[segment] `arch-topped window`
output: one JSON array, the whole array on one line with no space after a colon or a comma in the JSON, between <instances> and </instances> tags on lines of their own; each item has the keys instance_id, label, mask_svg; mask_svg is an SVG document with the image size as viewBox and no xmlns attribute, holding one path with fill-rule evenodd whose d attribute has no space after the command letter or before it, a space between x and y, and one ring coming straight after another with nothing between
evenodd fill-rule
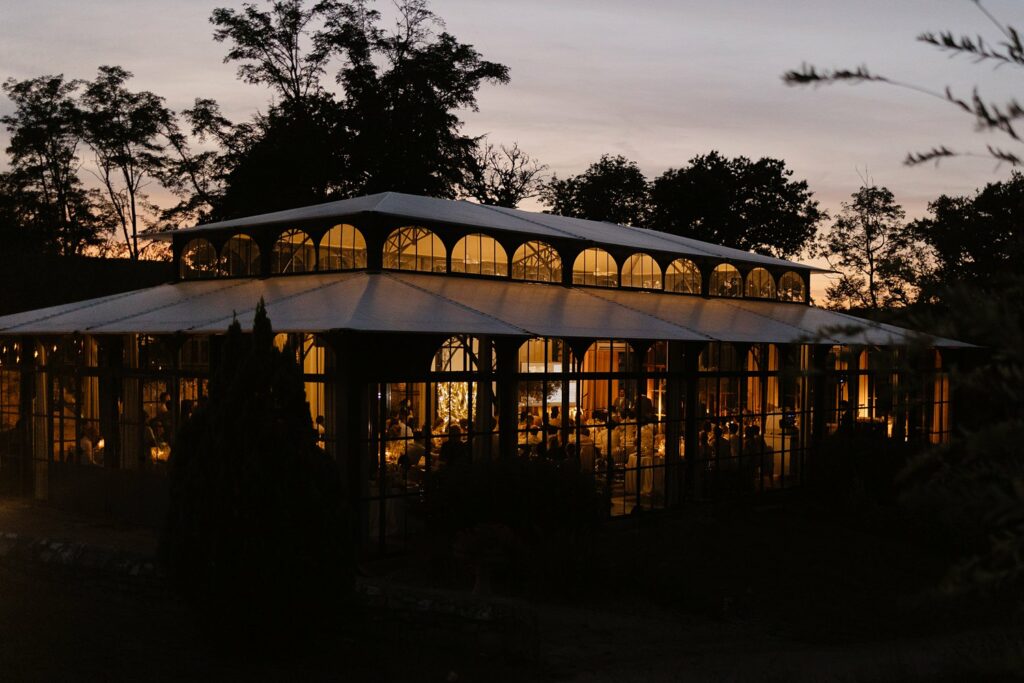
<instances>
[{"instance_id":1,"label":"arch-topped window","mask_svg":"<svg viewBox=\"0 0 1024 683\"><path fill-rule=\"evenodd\" d=\"M520 373L552 373L561 371L565 362L571 363L571 354L562 339L554 338L542 338L538 337L526 341L521 344L518 355L518 369Z\"/></svg>"},{"instance_id":2,"label":"arch-topped window","mask_svg":"<svg viewBox=\"0 0 1024 683\"><path fill-rule=\"evenodd\" d=\"M428 229L414 226L397 228L388 237L384 245L383 260L383 268L427 272L446 272L446 249L438 236Z\"/></svg>"},{"instance_id":3,"label":"arch-topped window","mask_svg":"<svg viewBox=\"0 0 1024 683\"><path fill-rule=\"evenodd\" d=\"M508 275L508 262L507 255L504 249L496 240L491 237L479 233L465 236L458 241L453 249L451 267L452 272L467 273L482 275L491 275L504 277Z\"/></svg>"},{"instance_id":4,"label":"arch-topped window","mask_svg":"<svg viewBox=\"0 0 1024 683\"><path fill-rule=\"evenodd\" d=\"M662 272L660 267L652 257L643 253L632 254L622 266L622 286L629 287L660 290L662 286Z\"/></svg>"},{"instance_id":5,"label":"arch-topped window","mask_svg":"<svg viewBox=\"0 0 1024 683\"><path fill-rule=\"evenodd\" d=\"M693 261L681 257L672 262L665 271L665 290L669 291L692 294L701 294L701 274L699 269Z\"/></svg>"},{"instance_id":6,"label":"arch-topped window","mask_svg":"<svg viewBox=\"0 0 1024 683\"><path fill-rule=\"evenodd\" d=\"M367 251L366 244L363 234L354 226L347 224L340 224L334 226L324 234L319 243L319 251L318 270L327 271L365 268L367 264Z\"/></svg>"},{"instance_id":7,"label":"arch-topped window","mask_svg":"<svg viewBox=\"0 0 1024 683\"><path fill-rule=\"evenodd\" d=\"M301 230L290 230L283 232L274 245L271 255L271 273L300 273L312 271L315 267L315 251L313 243L308 234Z\"/></svg>"},{"instance_id":8,"label":"arch-topped window","mask_svg":"<svg viewBox=\"0 0 1024 683\"><path fill-rule=\"evenodd\" d=\"M544 242L536 241L529 241L518 247L513 256L511 267L511 279L543 282L561 282L562 276L562 263L557 251L550 245Z\"/></svg>"},{"instance_id":9,"label":"arch-topped window","mask_svg":"<svg viewBox=\"0 0 1024 683\"><path fill-rule=\"evenodd\" d=\"M240 234L233 236L227 241L222 249L221 256L224 270L228 276L256 276L260 274L260 251L258 245L248 235Z\"/></svg>"},{"instance_id":10,"label":"arch-topped window","mask_svg":"<svg viewBox=\"0 0 1024 683\"><path fill-rule=\"evenodd\" d=\"M732 265L723 263L717 266L711 274L709 285L709 293L712 296L731 297L738 297L742 295L743 289L743 280L738 270Z\"/></svg>"},{"instance_id":11,"label":"arch-topped window","mask_svg":"<svg viewBox=\"0 0 1024 683\"><path fill-rule=\"evenodd\" d=\"M179 261L179 276L184 279L199 279L215 277L220 273L220 264L217 252L213 245L208 240L201 238L197 238L188 242L182 251Z\"/></svg>"},{"instance_id":12,"label":"arch-topped window","mask_svg":"<svg viewBox=\"0 0 1024 683\"><path fill-rule=\"evenodd\" d=\"M573 284L593 285L607 287L615 287L618 283L618 267L616 261L607 251L597 248L589 248L580 253L575 260L573 268Z\"/></svg>"},{"instance_id":13,"label":"arch-topped window","mask_svg":"<svg viewBox=\"0 0 1024 683\"><path fill-rule=\"evenodd\" d=\"M758 267L749 272L746 279L746 297L774 299L776 294L775 289L775 282L773 277L766 269Z\"/></svg>"},{"instance_id":14,"label":"arch-topped window","mask_svg":"<svg viewBox=\"0 0 1024 683\"><path fill-rule=\"evenodd\" d=\"M784 301L801 302L805 301L805 286L803 278L797 273L793 271L788 271L781 276L779 281L778 292L778 296L779 300Z\"/></svg>"}]
</instances>

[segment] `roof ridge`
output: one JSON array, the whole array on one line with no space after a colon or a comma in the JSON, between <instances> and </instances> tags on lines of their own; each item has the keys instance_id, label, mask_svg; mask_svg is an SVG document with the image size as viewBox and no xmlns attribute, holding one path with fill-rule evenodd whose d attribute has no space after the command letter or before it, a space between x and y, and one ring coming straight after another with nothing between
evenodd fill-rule
<instances>
[{"instance_id":1,"label":"roof ridge","mask_svg":"<svg viewBox=\"0 0 1024 683\"><path fill-rule=\"evenodd\" d=\"M579 291L599 299L626 309L626 310L646 316L667 324L680 328L697 335L702 336L711 341L718 341L718 339L688 326L662 317L651 313L633 308L613 299L601 296L597 293L585 287L580 287Z\"/></svg>"},{"instance_id":2,"label":"roof ridge","mask_svg":"<svg viewBox=\"0 0 1024 683\"><path fill-rule=\"evenodd\" d=\"M394 273L387 271L381 271L381 274L396 282L444 301L455 306L487 318L498 322L505 326L517 329L531 337L536 335L531 331L502 319L492 314L487 313L461 302L456 301L440 293L402 279Z\"/></svg>"},{"instance_id":3,"label":"roof ridge","mask_svg":"<svg viewBox=\"0 0 1024 683\"><path fill-rule=\"evenodd\" d=\"M592 238L583 236L573 232L547 224L535 219L529 218L519 215L523 213L533 213L514 208L510 210L517 213L511 214L507 211L508 207L500 207L482 204L478 204L477 206L529 223L545 228L557 231L575 239L595 241ZM543 214L546 215L556 215L554 214Z\"/></svg>"},{"instance_id":4,"label":"roof ridge","mask_svg":"<svg viewBox=\"0 0 1024 683\"><path fill-rule=\"evenodd\" d=\"M354 277L346 277L328 280L327 282L303 289L278 299L274 300L267 305L271 306L275 306L282 302L317 291L329 288L344 283L353 281ZM213 324L218 321L228 319L228 315L205 319L185 329L191 330L201 326ZM369 279L365 271L357 271L352 273L346 273L346 275L360 275L365 279ZM264 278L251 278L244 280L248 282L257 282ZM252 310L254 312L257 306L243 309L243 313ZM237 319L238 312L233 310L231 317ZM313 276L326 274L327 273L305 273Z\"/></svg>"},{"instance_id":5,"label":"roof ridge","mask_svg":"<svg viewBox=\"0 0 1024 683\"><path fill-rule=\"evenodd\" d=\"M808 340L813 340L814 338L810 331L802 326L791 323L765 314L752 308L748 308L738 305L726 297L719 297L718 300L725 304L742 311L751 313L759 317L790 327L808 335ZM832 337L828 337L834 344L842 344L842 342Z\"/></svg>"},{"instance_id":6,"label":"roof ridge","mask_svg":"<svg viewBox=\"0 0 1024 683\"><path fill-rule=\"evenodd\" d=\"M99 325L94 325L84 328L86 331L91 330L97 327L102 327L121 322L146 314L172 307L183 303L192 301L202 297L207 296L243 285L251 280L250 278L246 278L236 280L227 286L205 292L199 292L179 300L149 309L141 313L123 316L106 321ZM173 284L165 286L175 286Z\"/></svg>"}]
</instances>

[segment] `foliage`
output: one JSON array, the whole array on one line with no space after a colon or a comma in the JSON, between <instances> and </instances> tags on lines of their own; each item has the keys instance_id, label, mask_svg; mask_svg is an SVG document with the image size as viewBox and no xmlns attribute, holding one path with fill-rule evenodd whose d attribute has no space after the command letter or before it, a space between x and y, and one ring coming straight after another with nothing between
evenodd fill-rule
<instances>
[{"instance_id":1,"label":"foliage","mask_svg":"<svg viewBox=\"0 0 1024 683\"><path fill-rule=\"evenodd\" d=\"M604 155L579 175L562 178L554 177L543 187L540 197L552 213L653 229L730 247L784 257L800 253L814 236L818 222L824 217L805 182L791 180L792 173L780 159L764 158L754 162L744 157L729 159L712 150L709 154L694 157L685 167L668 170L649 183L636 163L619 156Z\"/></svg>"},{"instance_id":2,"label":"foliage","mask_svg":"<svg viewBox=\"0 0 1024 683\"><path fill-rule=\"evenodd\" d=\"M603 155L600 159L589 166L582 174L561 179L555 175L541 192L541 199L554 214L642 227L647 223L650 207L649 190L647 180L636 163L621 156Z\"/></svg>"},{"instance_id":3,"label":"foliage","mask_svg":"<svg viewBox=\"0 0 1024 683\"><path fill-rule=\"evenodd\" d=\"M317 445L294 352L277 350L273 344L273 331L261 300L250 335L243 335L236 320L230 328L210 386L210 400L182 427L175 442L170 465L171 500L161 551L178 585L214 617L237 626L262 629L276 622L279 629L290 630L316 616L325 616L338 607L352 581L352 536L348 527L346 497L337 465Z\"/></svg>"},{"instance_id":4,"label":"foliage","mask_svg":"<svg viewBox=\"0 0 1024 683\"><path fill-rule=\"evenodd\" d=\"M322 91L320 80L332 53L326 32L314 30L309 47L302 44L312 25L327 18L332 7L332 2L319 2L308 8L303 0L275 0L268 11L261 11L256 4L243 3L242 9L215 8L209 20L215 25L214 40L218 42L228 42L230 46L223 62L239 62L237 73L240 80L251 84L264 85L276 90L284 104L296 104Z\"/></svg>"},{"instance_id":5,"label":"foliage","mask_svg":"<svg viewBox=\"0 0 1024 683\"><path fill-rule=\"evenodd\" d=\"M164 150L162 134L173 117L162 98L149 91L132 92L126 85L133 75L119 66L101 66L94 81L86 83L81 101L85 141L93 151L99 179L103 187L106 212L118 225L133 259L139 259L139 234L155 221L157 210L143 190L148 180L158 178L164 165Z\"/></svg>"},{"instance_id":6,"label":"foliage","mask_svg":"<svg viewBox=\"0 0 1024 683\"><path fill-rule=\"evenodd\" d=\"M989 184L972 196L941 196L929 204L930 216L916 221L910 227L917 239L931 247L936 263L934 271L929 274L928 290L936 294L950 283L973 284L989 292L996 291L1004 279L1018 271L1024 261L1024 232L1020 224L1020 216L1024 215L1024 174L1015 171L1008 180Z\"/></svg>"},{"instance_id":7,"label":"foliage","mask_svg":"<svg viewBox=\"0 0 1024 683\"><path fill-rule=\"evenodd\" d=\"M730 159L714 151L694 157L685 167L668 170L651 183L650 228L734 248L780 257L791 257L801 253L814 237L817 225L825 216L819 209L806 181L795 181L783 161L766 157L755 162L743 156Z\"/></svg>"},{"instance_id":8,"label":"foliage","mask_svg":"<svg viewBox=\"0 0 1024 683\"><path fill-rule=\"evenodd\" d=\"M2 88L14 105L14 111L0 118L10 134L10 143L6 150L10 158L11 170L0 178L0 202L4 229L12 234L5 235L4 244L12 248L22 246L66 255L81 253L85 247L100 243L104 230L95 212L95 197L84 188L78 175L79 166L78 149L83 137L82 119L75 98L80 82L55 75L22 80L8 79Z\"/></svg>"},{"instance_id":9,"label":"foliage","mask_svg":"<svg viewBox=\"0 0 1024 683\"><path fill-rule=\"evenodd\" d=\"M491 550L504 555L512 570L510 574L530 582L537 589L569 590L583 585L580 578L588 574L588 563L592 560L593 542L601 522L607 516L607 503L596 487L593 476L583 473L572 461L558 462L542 459L509 458L443 469L431 477L426 499L429 528L436 536L466 547L490 546L500 540L502 547Z\"/></svg>"},{"instance_id":10,"label":"foliage","mask_svg":"<svg viewBox=\"0 0 1024 683\"><path fill-rule=\"evenodd\" d=\"M831 267L839 272L839 278L827 288L826 294L830 305L840 307L857 307L877 310L882 307L907 305L913 298L916 275L920 270L912 234L904 223L905 212L887 188L874 185L865 185L851 195L851 201L844 203L830 230L816 241L815 254L825 259Z\"/></svg>"},{"instance_id":11,"label":"foliage","mask_svg":"<svg viewBox=\"0 0 1024 683\"><path fill-rule=\"evenodd\" d=\"M463 185L462 192L482 204L514 208L522 201L539 195L544 185L544 173L548 167L519 148L516 142L510 147L503 145L496 147L485 139L481 139L478 143L474 155L474 164L469 176Z\"/></svg>"},{"instance_id":12,"label":"foliage","mask_svg":"<svg viewBox=\"0 0 1024 683\"><path fill-rule=\"evenodd\" d=\"M995 130L1004 133L1016 144L1023 140L1015 127L1024 114L1024 107L1013 97L1003 104L985 100L976 87L969 97L957 95L948 86L942 91L890 78L873 72L865 64L854 68L819 69L812 65L804 64L799 69L786 72L782 77L785 84L799 86L844 83L880 83L909 90L942 100L973 117L979 130ZM949 30L939 32L927 31L918 35L917 40L938 49L950 56L964 56L976 63L988 63L997 66L1024 66L1024 51L1019 32L1014 26L1004 23L988 11L981 0L971 1L996 28L999 36L993 41L980 36L957 36ZM991 158L1016 166L1024 163L1019 155L1010 149L996 145L986 145L984 152L954 149L940 144L928 150L908 153L903 163L910 166L957 156L979 156Z\"/></svg>"},{"instance_id":13,"label":"foliage","mask_svg":"<svg viewBox=\"0 0 1024 683\"><path fill-rule=\"evenodd\" d=\"M1020 599L1024 582L1024 470L1020 455L1024 432L1024 276L1016 273L1000 278L998 295L973 285L958 284L941 293L942 305L926 323L937 333L983 345L983 349L971 352L960 363L953 377L955 418L958 431L951 443L921 455L905 473L905 503L922 517L937 521L965 559L950 573L949 588L966 592L1009 592Z\"/></svg>"},{"instance_id":14,"label":"foliage","mask_svg":"<svg viewBox=\"0 0 1024 683\"><path fill-rule=\"evenodd\" d=\"M443 30L443 22L431 12L424 0L403 0L397 4L398 22L392 31L380 27L381 15L362 0L352 2L279 0L267 10L246 3L240 11L218 8L211 17L216 39L230 45L226 60L238 62L241 80L271 87L281 100L252 121L235 125L223 118L212 100L200 100L187 114L194 134L220 143L222 158L202 160L209 179L210 215L223 218L321 201L335 197L391 190L453 198L461 188L483 178L476 158L477 140L461 134L460 109L476 110L476 92L484 82L505 83L508 79L508 67L482 59L478 51ZM335 77L343 92L335 96L321 82L337 58L340 62ZM517 179L526 166L515 168L512 179ZM528 182L519 192L531 189Z\"/></svg>"}]
</instances>

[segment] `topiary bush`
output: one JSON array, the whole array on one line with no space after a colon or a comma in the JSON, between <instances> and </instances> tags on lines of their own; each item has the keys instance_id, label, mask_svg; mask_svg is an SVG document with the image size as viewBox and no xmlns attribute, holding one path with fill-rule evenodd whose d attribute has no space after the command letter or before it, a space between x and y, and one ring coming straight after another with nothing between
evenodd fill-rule
<instances>
[{"instance_id":1,"label":"topiary bush","mask_svg":"<svg viewBox=\"0 0 1024 683\"><path fill-rule=\"evenodd\" d=\"M306 404L301 374L293 351L275 349L270 322L262 299L256 311L252 335L243 334L236 320L228 330L220 360L211 377L209 399L179 430L170 462L170 506L160 552L175 584L215 622L227 621L245 631L276 625L289 629L335 615L352 586L354 560L346 497L339 467L318 446Z\"/></svg>"}]
</instances>

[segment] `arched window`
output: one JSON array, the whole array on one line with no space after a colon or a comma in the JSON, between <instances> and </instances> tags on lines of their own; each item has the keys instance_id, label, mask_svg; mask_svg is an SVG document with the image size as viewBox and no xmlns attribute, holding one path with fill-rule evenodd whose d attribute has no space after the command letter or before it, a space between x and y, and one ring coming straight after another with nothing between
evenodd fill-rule
<instances>
[{"instance_id":1,"label":"arched window","mask_svg":"<svg viewBox=\"0 0 1024 683\"><path fill-rule=\"evenodd\" d=\"M709 283L709 293L711 296L730 297L738 297L742 295L742 278L738 270L733 266L729 264L720 264L712 271Z\"/></svg>"},{"instance_id":2,"label":"arched window","mask_svg":"<svg viewBox=\"0 0 1024 683\"><path fill-rule=\"evenodd\" d=\"M451 267L452 272L506 277L508 273L508 264L507 255L504 249L494 238L481 234L473 234L463 237L458 241L453 249Z\"/></svg>"},{"instance_id":3,"label":"arched window","mask_svg":"<svg viewBox=\"0 0 1024 683\"><path fill-rule=\"evenodd\" d=\"M701 274L699 268L692 260L681 258L672 262L665 271L665 291L693 294L701 294Z\"/></svg>"},{"instance_id":4,"label":"arched window","mask_svg":"<svg viewBox=\"0 0 1024 683\"><path fill-rule=\"evenodd\" d=\"M801 302L805 301L805 287L803 278L797 273L792 271L788 271L782 275L779 281L778 294L779 300L784 301Z\"/></svg>"},{"instance_id":5,"label":"arched window","mask_svg":"<svg viewBox=\"0 0 1024 683\"><path fill-rule=\"evenodd\" d=\"M567 349L562 339L554 338L538 338L524 341L519 348L518 361L518 369L520 373L552 373L561 372L565 359L565 353Z\"/></svg>"},{"instance_id":6,"label":"arched window","mask_svg":"<svg viewBox=\"0 0 1024 683\"><path fill-rule=\"evenodd\" d=\"M365 268L367 263L367 251L366 244L363 234L354 226L347 224L340 224L332 227L321 239L319 245L319 252L318 271L330 271Z\"/></svg>"},{"instance_id":7,"label":"arched window","mask_svg":"<svg viewBox=\"0 0 1024 683\"><path fill-rule=\"evenodd\" d=\"M511 279L541 282L561 282L562 276L562 262L556 250L549 244L538 241L529 241L518 247L513 256L511 267Z\"/></svg>"},{"instance_id":8,"label":"arched window","mask_svg":"<svg viewBox=\"0 0 1024 683\"><path fill-rule=\"evenodd\" d=\"M573 271L573 284L593 285L607 287L615 287L618 283L618 267L613 257L607 252L598 248L589 248L580 253L574 262Z\"/></svg>"},{"instance_id":9,"label":"arched window","mask_svg":"<svg viewBox=\"0 0 1024 683\"><path fill-rule=\"evenodd\" d=\"M184 279L200 279L216 277L220 272L220 265L217 251L209 241L198 237L188 242L181 253L179 263L179 276Z\"/></svg>"},{"instance_id":10,"label":"arched window","mask_svg":"<svg viewBox=\"0 0 1024 683\"><path fill-rule=\"evenodd\" d=\"M240 234L232 237L227 241L222 249L222 263L227 275L232 276L256 276L260 274L260 251L258 245L247 235Z\"/></svg>"},{"instance_id":11,"label":"arched window","mask_svg":"<svg viewBox=\"0 0 1024 683\"><path fill-rule=\"evenodd\" d=\"M281 234L274 245L271 255L271 273L302 273L314 270L315 252L313 243L306 232L299 230L289 230Z\"/></svg>"},{"instance_id":12,"label":"arched window","mask_svg":"<svg viewBox=\"0 0 1024 683\"><path fill-rule=\"evenodd\" d=\"M384 245L383 260L383 268L426 272L446 272L446 250L440 239L432 231L421 227L409 226L396 229L388 237Z\"/></svg>"},{"instance_id":13,"label":"arched window","mask_svg":"<svg viewBox=\"0 0 1024 683\"><path fill-rule=\"evenodd\" d=\"M774 279L770 273L765 269L760 267L752 269L748 274L746 280L746 297L773 299L775 298L775 284Z\"/></svg>"},{"instance_id":14,"label":"arched window","mask_svg":"<svg viewBox=\"0 0 1024 683\"><path fill-rule=\"evenodd\" d=\"M660 267L650 255L638 253L630 256L622 267L622 276L621 283L623 287L629 287L660 290L662 286L662 272Z\"/></svg>"}]
</instances>

